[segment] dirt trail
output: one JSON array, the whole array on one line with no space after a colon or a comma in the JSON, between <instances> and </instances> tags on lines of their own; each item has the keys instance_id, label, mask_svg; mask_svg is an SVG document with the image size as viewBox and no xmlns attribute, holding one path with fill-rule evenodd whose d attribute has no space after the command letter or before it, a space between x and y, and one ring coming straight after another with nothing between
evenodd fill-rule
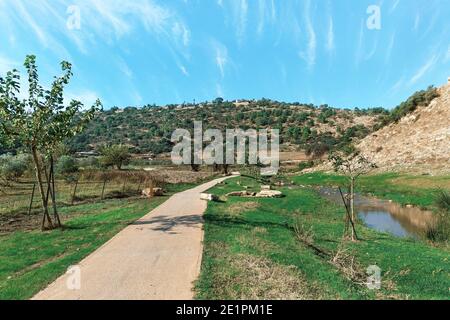
<instances>
[{"instance_id":1,"label":"dirt trail","mask_svg":"<svg viewBox=\"0 0 450 320\"><path fill-rule=\"evenodd\" d=\"M193 299L193 281L197 279L200 269L203 236L202 223L202 216L208 204L200 198L200 194L227 178L220 178L175 195L147 215L126 228L97 250L79 263L81 274L81 285L79 290L69 290L67 284L69 278L67 274L60 277L48 287L36 295L33 299L42 300L60 299L64 300L139 299L147 300L152 299Z\"/></svg>"}]
</instances>

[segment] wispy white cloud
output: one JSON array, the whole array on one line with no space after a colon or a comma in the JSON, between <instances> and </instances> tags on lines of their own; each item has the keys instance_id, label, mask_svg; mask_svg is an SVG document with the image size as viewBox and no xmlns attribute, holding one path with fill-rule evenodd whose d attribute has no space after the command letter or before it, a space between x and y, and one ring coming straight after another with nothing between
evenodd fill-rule
<instances>
[{"instance_id":1,"label":"wispy white cloud","mask_svg":"<svg viewBox=\"0 0 450 320\"><path fill-rule=\"evenodd\" d=\"M394 45L395 45L395 41L396 35L397 34L393 33L390 39L386 52L385 62L388 63L390 61Z\"/></svg>"},{"instance_id":2,"label":"wispy white cloud","mask_svg":"<svg viewBox=\"0 0 450 320\"><path fill-rule=\"evenodd\" d=\"M358 67L362 61L368 61L374 56L378 49L378 45L379 41L377 37L373 42L371 50L367 53L367 48L365 48L365 42L364 44L365 36L365 28L366 28L364 19L363 21L362 19L360 29L358 37L357 46L355 54L355 63L356 67Z\"/></svg>"},{"instance_id":3,"label":"wispy white cloud","mask_svg":"<svg viewBox=\"0 0 450 320\"><path fill-rule=\"evenodd\" d=\"M400 0L395 0L389 10L389 13L393 13L397 8L400 2Z\"/></svg>"},{"instance_id":4,"label":"wispy white cloud","mask_svg":"<svg viewBox=\"0 0 450 320\"><path fill-rule=\"evenodd\" d=\"M358 66L362 58L363 45L364 37L364 20L362 20L359 32L358 41L357 47L355 55L355 60L356 66Z\"/></svg>"},{"instance_id":5,"label":"wispy white cloud","mask_svg":"<svg viewBox=\"0 0 450 320\"><path fill-rule=\"evenodd\" d=\"M181 65L179 65L179 68L181 71L185 76L189 76L189 72L187 70L185 66Z\"/></svg>"},{"instance_id":6,"label":"wispy white cloud","mask_svg":"<svg viewBox=\"0 0 450 320\"><path fill-rule=\"evenodd\" d=\"M258 0L258 10L259 18L257 28L257 32L260 37L263 33L268 19L271 24L273 24L276 22L276 9L275 5L274 0L270 0L270 2L267 0Z\"/></svg>"},{"instance_id":7,"label":"wispy white cloud","mask_svg":"<svg viewBox=\"0 0 450 320\"><path fill-rule=\"evenodd\" d=\"M317 44L316 35L313 24L311 18L311 1L307 0L305 3L305 22L308 40L307 48L305 52L301 52L300 55L307 63L308 69L312 69L314 67L316 60L316 48Z\"/></svg>"},{"instance_id":8,"label":"wispy white cloud","mask_svg":"<svg viewBox=\"0 0 450 320\"><path fill-rule=\"evenodd\" d=\"M191 34L189 29L182 23L177 21L178 22L175 22L172 28L172 31L175 37L175 38L180 39L184 46L188 46L190 41Z\"/></svg>"},{"instance_id":9,"label":"wispy white cloud","mask_svg":"<svg viewBox=\"0 0 450 320\"><path fill-rule=\"evenodd\" d=\"M420 67L411 79L409 83L411 85L413 85L419 81L429 70L433 68L438 61L439 57L436 53L435 55L434 55L428 59L422 67Z\"/></svg>"},{"instance_id":10,"label":"wispy white cloud","mask_svg":"<svg viewBox=\"0 0 450 320\"><path fill-rule=\"evenodd\" d=\"M418 30L420 24L421 16L419 12L417 12L415 17L413 30L416 31Z\"/></svg>"},{"instance_id":11,"label":"wispy white cloud","mask_svg":"<svg viewBox=\"0 0 450 320\"><path fill-rule=\"evenodd\" d=\"M335 48L334 36L334 32L333 19L331 15L330 14L328 25L328 29L326 45L326 50L329 52L333 52Z\"/></svg>"},{"instance_id":12,"label":"wispy white cloud","mask_svg":"<svg viewBox=\"0 0 450 320\"><path fill-rule=\"evenodd\" d=\"M220 72L221 77L224 78L225 74L225 69L229 61L228 52L228 50L226 46L222 44L217 41L213 40L212 42L212 46L214 49L214 55L215 63L218 68Z\"/></svg>"},{"instance_id":13,"label":"wispy white cloud","mask_svg":"<svg viewBox=\"0 0 450 320\"><path fill-rule=\"evenodd\" d=\"M132 71L126 62L123 58L119 57L117 60L117 66L118 68L126 77L130 79L133 78L133 73Z\"/></svg>"},{"instance_id":14,"label":"wispy white cloud","mask_svg":"<svg viewBox=\"0 0 450 320\"><path fill-rule=\"evenodd\" d=\"M240 42L242 42L245 36L247 22L248 8L248 4L247 0L240 0L239 17L238 27L237 34L239 43Z\"/></svg>"},{"instance_id":15,"label":"wispy white cloud","mask_svg":"<svg viewBox=\"0 0 450 320\"><path fill-rule=\"evenodd\" d=\"M147 32L158 37L162 37L174 43L178 42L185 46L189 44L191 34L189 28L175 12L167 7L156 3L152 0L129 1L113 0L51 0L29 1L17 0L15 1L0 1L2 11L4 16L14 17L14 23L22 27L29 28L44 47L57 51L62 55L68 55L65 49L56 38L66 37L75 44L81 53L88 53L88 49L97 43L97 39L111 44L134 31L139 27L143 27ZM67 8L74 5L80 9L81 25L80 29L69 30L66 25L68 16Z\"/></svg>"}]
</instances>

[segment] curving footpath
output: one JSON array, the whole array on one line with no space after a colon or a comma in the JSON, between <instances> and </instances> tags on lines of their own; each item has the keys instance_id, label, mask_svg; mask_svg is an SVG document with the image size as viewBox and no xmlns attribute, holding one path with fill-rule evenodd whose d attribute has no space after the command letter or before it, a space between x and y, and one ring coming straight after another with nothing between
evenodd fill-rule
<instances>
[{"instance_id":1,"label":"curving footpath","mask_svg":"<svg viewBox=\"0 0 450 320\"><path fill-rule=\"evenodd\" d=\"M69 274L65 274L35 296L34 300L110 300L123 299L127 300L176 299L193 299L193 283L199 275L203 246L203 223L202 216L207 206L207 202L200 199L199 195L229 177L224 177L201 185L189 190L175 194L165 202L145 216L127 227L102 246L79 263L81 277L79 290L68 289Z\"/></svg>"}]
</instances>

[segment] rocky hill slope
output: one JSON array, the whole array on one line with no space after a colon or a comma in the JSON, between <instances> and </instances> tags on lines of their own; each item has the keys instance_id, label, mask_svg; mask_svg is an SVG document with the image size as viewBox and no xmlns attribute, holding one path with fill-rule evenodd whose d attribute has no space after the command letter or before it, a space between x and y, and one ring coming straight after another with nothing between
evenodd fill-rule
<instances>
[{"instance_id":1,"label":"rocky hill slope","mask_svg":"<svg viewBox=\"0 0 450 320\"><path fill-rule=\"evenodd\" d=\"M433 100L426 106L419 107L414 111L402 118L397 122L392 123L369 135L360 142L358 146L362 153L367 155L383 170L409 170L413 169L421 171L427 171L435 169L441 171L450 172L450 77L449 82L437 90L439 96Z\"/></svg>"}]
</instances>

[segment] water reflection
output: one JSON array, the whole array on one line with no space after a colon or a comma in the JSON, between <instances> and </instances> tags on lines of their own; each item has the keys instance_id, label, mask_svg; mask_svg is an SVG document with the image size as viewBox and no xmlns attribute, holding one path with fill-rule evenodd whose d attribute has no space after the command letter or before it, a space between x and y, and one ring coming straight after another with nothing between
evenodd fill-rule
<instances>
[{"instance_id":1,"label":"water reflection","mask_svg":"<svg viewBox=\"0 0 450 320\"><path fill-rule=\"evenodd\" d=\"M355 195L355 208L360 219L370 228L375 230L392 234L398 237L412 237L417 238L423 234L427 227L435 223L435 218L432 212L413 207L404 207L398 204L384 200L359 195ZM342 206L342 200L338 190L324 187L319 189L319 193L324 197Z\"/></svg>"}]
</instances>

